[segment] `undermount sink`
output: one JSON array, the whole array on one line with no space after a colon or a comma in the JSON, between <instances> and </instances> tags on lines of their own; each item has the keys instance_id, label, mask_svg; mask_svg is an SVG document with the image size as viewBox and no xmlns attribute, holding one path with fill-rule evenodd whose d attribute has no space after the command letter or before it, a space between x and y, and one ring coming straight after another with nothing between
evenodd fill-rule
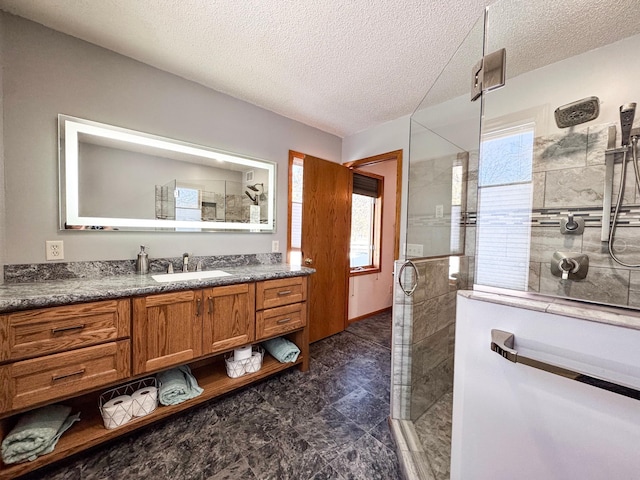
<instances>
[{"instance_id":1,"label":"undermount sink","mask_svg":"<svg viewBox=\"0 0 640 480\"><path fill-rule=\"evenodd\" d=\"M171 282L194 280L198 280L221 277L232 275L220 270L211 270L209 271L204 271L184 272L164 274L152 275L152 277L155 281L164 283Z\"/></svg>"}]
</instances>

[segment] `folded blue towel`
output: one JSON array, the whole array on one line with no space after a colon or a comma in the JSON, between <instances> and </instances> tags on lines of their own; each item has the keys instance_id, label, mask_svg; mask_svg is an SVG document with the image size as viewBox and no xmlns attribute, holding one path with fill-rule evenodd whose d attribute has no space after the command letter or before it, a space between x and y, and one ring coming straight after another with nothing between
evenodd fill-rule
<instances>
[{"instance_id":1,"label":"folded blue towel","mask_svg":"<svg viewBox=\"0 0 640 480\"><path fill-rule=\"evenodd\" d=\"M22 415L16 425L2 442L1 450L4 463L8 464L34 460L39 456L52 452L61 436L74 422L79 420L80 413L70 416L71 408L63 405L49 405Z\"/></svg>"},{"instance_id":2,"label":"folded blue towel","mask_svg":"<svg viewBox=\"0 0 640 480\"><path fill-rule=\"evenodd\" d=\"M292 342L282 337L277 337L263 342L265 349L275 358L281 363L296 362L300 352L299 348Z\"/></svg>"},{"instance_id":3,"label":"folded blue towel","mask_svg":"<svg viewBox=\"0 0 640 480\"><path fill-rule=\"evenodd\" d=\"M199 396L203 391L192 374L188 366L184 365L176 368L158 373L157 378L160 384L159 391L159 400L162 405L173 405L178 404L195 397Z\"/></svg>"}]
</instances>

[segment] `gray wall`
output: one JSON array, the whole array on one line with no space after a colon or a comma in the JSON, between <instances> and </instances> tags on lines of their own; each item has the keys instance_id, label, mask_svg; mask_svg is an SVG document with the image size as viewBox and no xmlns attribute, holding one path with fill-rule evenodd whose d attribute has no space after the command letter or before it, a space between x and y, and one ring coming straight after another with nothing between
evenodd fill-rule
<instances>
[{"instance_id":1,"label":"gray wall","mask_svg":"<svg viewBox=\"0 0 640 480\"><path fill-rule=\"evenodd\" d=\"M148 245L152 257L174 256L186 251L196 255L204 255L270 252L272 240L279 240L282 250L286 245L288 150L292 149L337 162L341 159L341 139L337 137L233 98L107 50L11 15L1 14L3 44L4 133L6 190L5 223L6 239L5 262L9 264L45 262L45 240L64 240L65 261L125 259L135 257L139 244ZM161 233L58 231L57 140L57 117L59 113L165 136L272 161L278 163L277 214L277 232L273 234L193 233ZM224 68L213 64L210 68Z\"/></svg>"},{"instance_id":2,"label":"gray wall","mask_svg":"<svg viewBox=\"0 0 640 480\"><path fill-rule=\"evenodd\" d=\"M4 64L3 60L4 46L4 40L3 35L0 34L0 282L3 281L4 276L5 250L5 207L4 170L4 137L3 133L4 127L3 123L4 115L3 99L4 95L3 82L3 68L1 68Z\"/></svg>"}]
</instances>

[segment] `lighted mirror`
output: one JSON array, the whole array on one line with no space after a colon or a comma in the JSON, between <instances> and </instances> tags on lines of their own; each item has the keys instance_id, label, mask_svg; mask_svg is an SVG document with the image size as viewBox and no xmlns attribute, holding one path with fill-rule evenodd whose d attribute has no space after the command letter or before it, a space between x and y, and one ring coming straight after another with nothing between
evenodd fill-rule
<instances>
[{"instance_id":1,"label":"lighted mirror","mask_svg":"<svg viewBox=\"0 0 640 480\"><path fill-rule=\"evenodd\" d=\"M60 219L61 229L96 230L145 230L189 232L226 231L269 232L275 230L275 163L221 151L198 145L59 114Z\"/></svg>"}]
</instances>

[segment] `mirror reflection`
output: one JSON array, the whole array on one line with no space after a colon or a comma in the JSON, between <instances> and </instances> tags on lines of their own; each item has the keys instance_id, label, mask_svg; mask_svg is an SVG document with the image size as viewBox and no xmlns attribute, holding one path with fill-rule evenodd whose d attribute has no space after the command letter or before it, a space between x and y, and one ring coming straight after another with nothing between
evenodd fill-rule
<instances>
[{"instance_id":1,"label":"mirror reflection","mask_svg":"<svg viewBox=\"0 0 640 480\"><path fill-rule=\"evenodd\" d=\"M275 227L274 209L275 175L276 167L274 163L219 151L201 146L60 114L59 121L60 155L60 191L61 229L193 231L273 231Z\"/></svg>"}]
</instances>

